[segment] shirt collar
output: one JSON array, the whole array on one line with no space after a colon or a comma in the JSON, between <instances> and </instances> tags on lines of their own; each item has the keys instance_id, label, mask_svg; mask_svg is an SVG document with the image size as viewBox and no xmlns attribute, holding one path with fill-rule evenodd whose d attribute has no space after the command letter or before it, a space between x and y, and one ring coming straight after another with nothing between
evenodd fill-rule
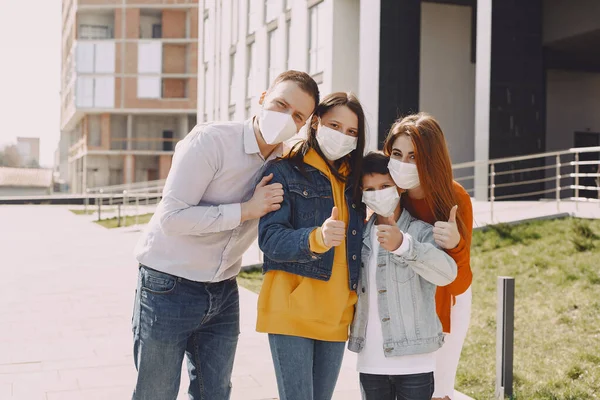
<instances>
[{"instance_id":1,"label":"shirt collar","mask_svg":"<svg viewBox=\"0 0 600 400\"><path fill-rule=\"evenodd\" d=\"M255 117L250 118L244 122L244 147L246 154L258 154L262 158L263 158L255 135L253 123ZM281 157L283 152L283 145L281 142L274 150L268 158L267 161L273 159L277 157Z\"/></svg>"}]
</instances>

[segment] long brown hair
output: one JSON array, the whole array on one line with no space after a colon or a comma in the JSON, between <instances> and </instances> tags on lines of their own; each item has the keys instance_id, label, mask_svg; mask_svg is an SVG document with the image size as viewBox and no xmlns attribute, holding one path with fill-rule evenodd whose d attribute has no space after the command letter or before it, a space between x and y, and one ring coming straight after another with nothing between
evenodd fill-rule
<instances>
[{"instance_id":1,"label":"long brown hair","mask_svg":"<svg viewBox=\"0 0 600 400\"><path fill-rule=\"evenodd\" d=\"M327 165L331 173L339 180L343 182L349 182L353 185L354 191L354 200L360 204L362 193L360 187L360 182L366 133L364 111L356 95L350 92L336 92L326 96L318 105L312 117L322 118L328 111L338 106L346 106L358 117L358 137L357 146L355 150L335 162L333 168L328 162ZM316 129L311 121L307 134L307 139L299 142L294 145L286 158L298 166L303 171L303 159L310 148L314 149L324 161L328 161L322 152L316 139ZM350 173L347 178L341 175L338 170L344 161L348 163Z\"/></svg>"},{"instance_id":2,"label":"long brown hair","mask_svg":"<svg viewBox=\"0 0 600 400\"><path fill-rule=\"evenodd\" d=\"M452 207L458 203L453 187L453 177L452 166L444 134L439 124L431 115L422 112L417 114L410 115L395 121L388 134L384 144L384 153L391 157L393 145L397 138L403 135L409 136L413 144L420 184L425 194L425 200L437 221L447 221ZM461 236L465 237L466 231L464 223L457 213L457 225Z\"/></svg>"}]
</instances>

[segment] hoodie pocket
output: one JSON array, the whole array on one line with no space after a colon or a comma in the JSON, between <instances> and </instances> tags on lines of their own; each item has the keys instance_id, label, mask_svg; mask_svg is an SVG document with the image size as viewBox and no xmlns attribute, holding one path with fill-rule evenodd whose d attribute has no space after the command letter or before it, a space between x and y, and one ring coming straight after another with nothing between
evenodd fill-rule
<instances>
[{"instance_id":1,"label":"hoodie pocket","mask_svg":"<svg viewBox=\"0 0 600 400\"><path fill-rule=\"evenodd\" d=\"M323 322L329 325L338 325L348 304L348 298L344 296L332 294L331 289L327 287L328 282L303 277L301 282L289 296L289 304L290 312L301 319Z\"/></svg>"}]
</instances>

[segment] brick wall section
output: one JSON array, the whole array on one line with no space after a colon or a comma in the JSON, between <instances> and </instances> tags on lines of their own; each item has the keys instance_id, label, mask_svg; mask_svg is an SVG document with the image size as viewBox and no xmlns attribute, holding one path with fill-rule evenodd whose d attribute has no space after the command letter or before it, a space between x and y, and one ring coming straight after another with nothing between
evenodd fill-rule
<instances>
[{"instance_id":1,"label":"brick wall section","mask_svg":"<svg viewBox=\"0 0 600 400\"><path fill-rule=\"evenodd\" d=\"M163 98L173 98L180 99L185 97L185 93L186 79L163 79Z\"/></svg>"},{"instance_id":2,"label":"brick wall section","mask_svg":"<svg viewBox=\"0 0 600 400\"><path fill-rule=\"evenodd\" d=\"M197 75L198 71L198 43L196 42L194 43L190 43L187 48L188 53L188 70L187 68L188 73Z\"/></svg>"},{"instance_id":3,"label":"brick wall section","mask_svg":"<svg viewBox=\"0 0 600 400\"><path fill-rule=\"evenodd\" d=\"M198 4L198 0L127 0L127 4L132 5L148 5L159 4L163 5L167 4ZM207 1L211 1L213 0L209 0Z\"/></svg>"},{"instance_id":4,"label":"brick wall section","mask_svg":"<svg viewBox=\"0 0 600 400\"><path fill-rule=\"evenodd\" d=\"M122 0L79 0L76 2L80 5L120 5L122 4Z\"/></svg>"},{"instance_id":5,"label":"brick wall section","mask_svg":"<svg viewBox=\"0 0 600 400\"><path fill-rule=\"evenodd\" d=\"M126 8L126 38L131 39L139 39L140 15L140 8Z\"/></svg>"},{"instance_id":6,"label":"brick wall section","mask_svg":"<svg viewBox=\"0 0 600 400\"><path fill-rule=\"evenodd\" d=\"M186 45L167 44L163 44L163 73L175 74L181 74L186 73Z\"/></svg>"},{"instance_id":7,"label":"brick wall section","mask_svg":"<svg viewBox=\"0 0 600 400\"><path fill-rule=\"evenodd\" d=\"M199 15L198 10L197 8L194 8L190 9L190 37L193 38L198 38L199 20L198 22Z\"/></svg>"},{"instance_id":8,"label":"brick wall section","mask_svg":"<svg viewBox=\"0 0 600 400\"><path fill-rule=\"evenodd\" d=\"M158 179L166 179L168 175L171 166L172 156L170 155L160 155L159 158L159 175Z\"/></svg>"},{"instance_id":9,"label":"brick wall section","mask_svg":"<svg viewBox=\"0 0 600 400\"><path fill-rule=\"evenodd\" d=\"M171 10L163 9L162 14L162 34L163 38L185 38L186 31L186 27L187 11Z\"/></svg>"}]
</instances>

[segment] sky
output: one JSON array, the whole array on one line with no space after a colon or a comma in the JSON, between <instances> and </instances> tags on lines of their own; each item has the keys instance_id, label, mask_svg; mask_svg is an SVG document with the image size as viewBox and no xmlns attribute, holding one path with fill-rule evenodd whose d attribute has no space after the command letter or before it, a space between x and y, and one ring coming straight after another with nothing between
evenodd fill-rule
<instances>
[{"instance_id":1,"label":"sky","mask_svg":"<svg viewBox=\"0 0 600 400\"><path fill-rule=\"evenodd\" d=\"M60 90L61 46L61 0L0 0L0 76L0 147L6 144L15 143L17 136L40 138L40 165L49 167L53 165L54 155L60 135Z\"/></svg>"}]
</instances>

